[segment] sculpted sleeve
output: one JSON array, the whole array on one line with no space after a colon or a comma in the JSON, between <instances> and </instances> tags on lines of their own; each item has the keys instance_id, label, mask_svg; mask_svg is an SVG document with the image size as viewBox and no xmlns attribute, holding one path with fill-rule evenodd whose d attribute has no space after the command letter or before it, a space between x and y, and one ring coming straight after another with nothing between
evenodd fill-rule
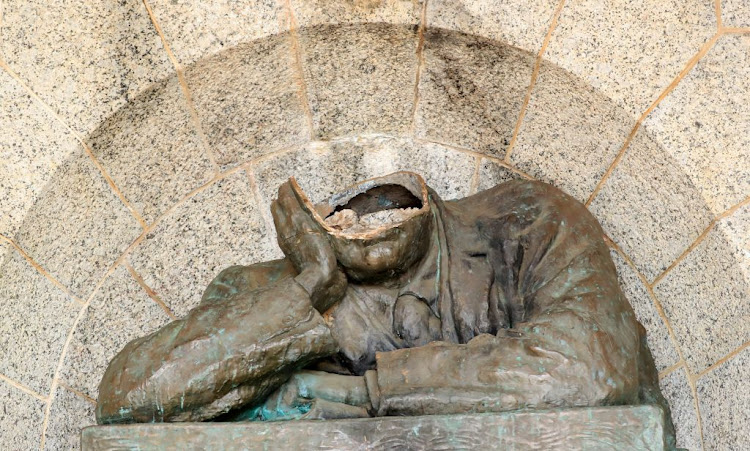
<instances>
[{"instance_id":1,"label":"sculpted sleeve","mask_svg":"<svg viewBox=\"0 0 750 451\"><path fill-rule=\"evenodd\" d=\"M235 408L261 401L291 376L292 372L312 361L335 353L338 349L322 317L312 306L307 292L292 277L286 277L267 286L229 294L217 301L201 303L184 318L173 322L152 334L130 342L111 362L100 385L96 415L99 423L186 421L202 421L216 417Z\"/></svg>"},{"instance_id":2,"label":"sculpted sleeve","mask_svg":"<svg viewBox=\"0 0 750 451\"><path fill-rule=\"evenodd\" d=\"M639 365L640 327L629 304L619 289L615 268L597 222L582 205L548 185L531 182L513 182L468 200L470 208L462 207L459 226L447 220L449 230L480 230L487 245L487 257L493 272L493 294L510 319L509 324L494 334L478 335L465 344L438 342L422 347L382 353L377 356L378 413L403 415L498 411L526 408L544 408L637 403L639 391ZM461 252L453 245L452 254Z\"/></svg>"}]
</instances>

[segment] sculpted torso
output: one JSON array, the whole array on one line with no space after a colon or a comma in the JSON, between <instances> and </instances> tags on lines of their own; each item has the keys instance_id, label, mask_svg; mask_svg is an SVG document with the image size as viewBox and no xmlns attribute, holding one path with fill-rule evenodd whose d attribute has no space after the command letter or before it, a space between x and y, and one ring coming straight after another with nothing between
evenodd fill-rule
<instances>
[{"instance_id":1,"label":"sculpted torso","mask_svg":"<svg viewBox=\"0 0 750 451\"><path fill-rule=\"evenodd\" d=\"M666 407L643 330L618 285L616 272L598 224L583 205L549 185L528 181L511 181L465 199L445 203L414 173L397 173L352 187L314 207L292 179L281 187L272 209L283 260L226 269L206 289L201 304L185 317L128 344L112 361L100 385L97 417L100 423L225 420L273 420L487 412L519 409L651 403ZM365 222L367 216L393 209L383 224Z\"/></svg>"}]
</instances>

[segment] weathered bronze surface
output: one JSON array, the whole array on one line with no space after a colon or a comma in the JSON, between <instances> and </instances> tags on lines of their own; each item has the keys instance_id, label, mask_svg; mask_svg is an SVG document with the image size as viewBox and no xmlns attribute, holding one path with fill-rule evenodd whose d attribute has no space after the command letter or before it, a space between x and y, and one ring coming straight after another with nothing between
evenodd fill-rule
<instances>
[{"instance_id":1,"label":"weathered bronze surface","mask_svg":"<svg viewBox=\"0 0 750 451\"><path fill-rule=\"evenodd\" d=\"M101 426L84 429L82 436L82 451L125 450L163 450L168 443L169 449L186 450L247 450L282 451L312 449L345 450L474 450L592 450L662 450L664 441L662 410L652 406L617 406L543 411L396 417L319 421L149 424Z\"/></svg>"},{"instance_id":2,"label":"weathered bronze surface","mask_svg":"<svg viewBox=\"0 0 750 451\"><path fill-rule=\"evenodd\" d=\"M314 207L293 179L282 185L272 208L279 243L286 259L223 270L206 289L201 304L183 318L128 344L112 361L100 384L97 417L100 424L151 422L365 418L371 416L460 414L530 409L651 404L664 409L666 445L674 448L673 428L644 332L618 285L616 271L597 221L580 203L548 184L515 180L461 200L443 202L416 174L404 172L360 183ZM345 209L354 216L399 208L406 217L393 223L352 232L325 219Z\"/></svg>"}]
</instances>

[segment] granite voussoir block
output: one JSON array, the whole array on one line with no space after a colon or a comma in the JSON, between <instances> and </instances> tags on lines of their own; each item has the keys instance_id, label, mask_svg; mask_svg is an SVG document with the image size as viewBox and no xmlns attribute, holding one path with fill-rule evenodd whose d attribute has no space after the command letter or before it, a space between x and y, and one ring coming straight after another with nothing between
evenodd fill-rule
<instances>
[{"instance_id":1,"label":"granite voussoir block","mask_svg":"<svg viewBox=\"0 0 750 451\"><path fill-rule=\"evenodd\" d=\"M79 148L60 168L26 216L16 236L18 244L64 286L80 299L86 299L114 262L139 235L143 229L132 213L110 187L104 177L83 149Z\"/></svg>"},{"instance_id":2,"label":"granite voussoir block","mask_svg":"<svg viewBox=\"0 0 750 451\"><path fill-rule=\"evenodd\" d=\"M77 314L82 307L74 301L24 259L20 252L8 246L4 253L0 244L0 332L0 373L23 384L41 395L47 395L65 342Z\"/></svg>"},{"instance_id":3,"label":"granite voussoir block","mask_svg":"<svg viewBox=\"0 0 750 451\"><path fill-rule=\"evenodd\" d=\"M507 43L534 53L539 51L552 21L558 0L505 0L500 2L469 0L430 0L427 4L426 20L430 27L454 30Z\"/></svg>"},{"instance_id":4,"label":"granite voussoir block","mask_svg":"<svg viewBox=\"0 0 750 451\"><path fill-rule=\"evenodd\" d=\"M174 76L153 86L105 121L91 134L87 140L94 154L123 193L148 223L152 223L155 219L187 193L209 180L213 175L214 169L187 108L187 104L178 79Z\"/></svg>"},{"instance_id":5,"label":"granite voussoir block","mask_svg":"<svg viewBox=\"0 0 750 451\"><path fill-rule=\"evenodd\" d=\"M750 405L750 392L746 389L750 376L750 350L745 349L730 360L722 364L698 380L696 386L700 407L704 442L706 449L728 449L737 450L750 448L750 417L747 412Z\"/></svg>"},{"instance_id":6,"label":"granite voussoir block","mask_svg":"<svg viewBox=\"0 0 750 451\"><path fill-rule=\"evenodd\" d=\"M298 30L302 68L312 118L314 138L329 139L337 136L364 133L406 133L411 126L414 101L414 90L418 61L416 53L418 43L417 26L399 26L380 23L355 25L332 25L309 27Z\"/></svg>"},{"instance_id":7,"label":"granite voussoir block","mask_svg":"<svg viewBox=\"0 0 750 451\"><path fill-rule=\"evenodd\" d=\"M655 138L674 159L690 180L698 188L714 215L718 215L750 196L750 37L739 35L727 35L720 38L708 52L646 119L644 125Z\"/></svg>"},{"instance_id":8,"label":"granite voussoir block","mask_svg":"<svg viewBox=\"0 0 750 451\"><path fill-rule=\"evenodd\" d=\"M750 281L743 270L748 260L734 241L726 236L722 227L717 226L682 260L654 286L654 291L662 303L692 374L697 374L710 366L750 339L750 302Z\"/></svg>"},{"instance_id":9,"label":"granite voussoir block","mask_svg":"<svg viewBox=\"0 0 750 451\"><path fill-rule=\"evenodd\" d=\"M690 450L698 450L703 449L701 438L701 434L696 407L695 400L684 368L680 368L664 377L660 382L660 388L670 407L673 423L675 427L677 446L683 448Z\"/></svg>"},{"instance_id":10,"label":"granite voussoir block","mask_svg":"<svg viewBox=\"0 0 750 451\"><path fill-rule=\"evenodd\" d=\"M240 170L214 183L185 201L166 216L159 223L133 251L129 257L134 268L177 317L182 316L199 303L204 289L221 270L232 265L246 265L279 257L280 253L275 242L271 240L250 186L246 173Z\"/></svg>"},{"instance_id":11,"label":"granite voussoir block","mask_svg":"<svg viewBox=\"0 0 750 451\"><path fill-rule=\"evenodd\" d=\"M79 150L79 143L72 134L56 121L54 117L31 98L21 85L6 72L0 69L0 150L0 234L13 238L27 213L68 155Z\"/></svg>"},{"instance_id":12,"label":"granite voussoir block","mask_svg":"<svg viewBox=\"0 0 750 451\"><path fill-rule=\"evenodd\" d=\"M428 29L425 33L425 40L423 52L424 64L418 89L419 93L415 119L415 132L417 137L454 145L501 158L510 142L531 77L535 57L530 53L483 38L439 30Z\"/></svg>"},{"instance_id":13,"label":"granite voussoir block","mask_svg":"<svg viewBox=\"0 0 750 451\"><path fill-rule=\"evenodd\" d=\"M659 315L653 300L650 295L647 288L635 272L617 252L612 250L610 254L616 266L620 285L623 292L633 308L637 319L646 328L648 344L655 362L657 370L660 371L677 363L680 358L676 348L669 335L667 326Z\"/></svg>"},{"instance_id":14,"label":"granite voussoir block","mask_svg":"<svg viewBox=\"0 0 750 451\"><path fill-rule=\"evenodd\" d=\"M197 114L204 132L219 165L226 168L270 152L306 142L310 137L299 78L295 68L290 33L284 33L239 45L202 61L185 69L185 80L191 92Z\"/></svg>"},{"instance_id":15,"label":"granite voussoir block","mask_svg":"<svg viewBox=\"0 0 750 451\"><path fill-rule=\"evenodd\" d=\"M244 0L240 2L232 0L202 0L198 2L187 0L149 0L149 4L175 56L184 67L222 51L244 43L287 31L289 27L284 6L284 0Z\"/></svg>"},{"instance_id":16,"label":"granite voussoir block","mask_svg":"<svg viewBox=\"0 0 750 451\"><path fill-rule=\"evenodd\" d=\"M95 413L96 406L92 401L75 394L62 386L58 386L55 393L50 409L48 423L45 434L44 449L50 451L63 450L81 450L81 445L80 441L82 429L96 424Z\"/></svg>"},{"instance_id":17,"label":"granite voussoir block","mask_svg":"<svg viewBox=\"0 0 750 451\"><path fill-rule=\"evenodd\" d=\"M290 4L298 27L309 27L317 25L333 24L372 23L409 24L413 25L419 23L422 9L425 0L349 1L332 2L325 0L291 0Z\"/></svg>"},{"instance_id":18,"label":"granite voussoir block","mask_svg":"<svg viewBox=\"0 0 750 451\"><path fill-rule=\"evenodd\" d=\"M46 402L21 391L5 382L0 380L0 412L4 413L0 417L0 444L4 449L15 450L25 450L38 448L43 426Z\"/></svg>"},{"instance_id":19,"label":"granite voussoir block","mask_svg":"<svg viewBox=\"0 0 750 451\"><path fill-rule=\"evenodd\" d=\"M552 64L544 62L541 66L517 139L510 155L510 162L520 169L541 180L555 185L582 202L586 201L624 144L635 122L624 109L577 77Z\"/></svg>"},{"instance_id":20,"label":"granite voussoir block","mask_svg":"<svg viewBox=\"0 0 750 451\"><path fill-rule=\"evenodd\" d=\"M604 230L632 260L640 272L651 282L677 259L693 242L711 222L712 216L699 190L688 180L678 164L644 129L640 129L633 138L622 159L602 186L589 208L600 222Z\"/></svg>"},{"instance_id":21,"label":"granite voussoir block","mask_svg":"<svg viewBox=\"0 0 750 451\"><path fill-rule=\"evenodd\" d=\"M597 90L622 106L634 119L638 118L660 95L704 44L716 31L716 19L713 2L698 0L666 0L633 2L625 0L566 2L544 55L546 59L583 78Z\"/></svg>"},{"instance_id":22,"label":"granite voussoir block","mask_svg":"<svg viewBox=\"0 0 750 451\"><path fill-rule=\"evenodd\" d=\"M173 66L143 2L130 0L114 2L86 2L78 0L63 0L51 2L43 0L4 0L0 30L2 55L9 67L23 79L40 98L62 117L63 121L84 136L96 128L98 124L152 84L174 72Z\"/></svg>"}]
</instances>

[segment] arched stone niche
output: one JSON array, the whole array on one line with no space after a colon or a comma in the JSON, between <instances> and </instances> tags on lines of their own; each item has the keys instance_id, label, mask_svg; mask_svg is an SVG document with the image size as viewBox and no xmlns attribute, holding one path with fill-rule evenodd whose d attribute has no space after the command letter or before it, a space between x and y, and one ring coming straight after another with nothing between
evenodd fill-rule
<instances>
[{"instance_id":1,"label":"arched stone niche","mask_svg":"<svg viewBox=\"0 0 750 451\"><path fill-rule=\"evenodd\" d=\"M560 187L589 206L605 228L624 291L646 329L683 447L701 447L701 434L712 447L739 441L746 430L740 406L721 408L724 399L741 389L747 355L734 353L750 337L747 260L740 259L749 214L747 206L729 219L718 216L681 162L661 146L646 125L636 129L632 113L584 81L549 61L541 61L535 73L536 55L504 43L445 29L427 29L422 38L416 25L365 23L311 26L243 43L188 65L183 72L156 83L104 120L63 163L34 201L12 237L20 250L5 242L0 285L3 339L0 373L33 393L52 394L48 415L43 399L29 398L2 386L0 397L9 414L29 425L9 432L12 444L34 440L43 429L47 448L75 447L79 429L92 423L98 382L109 359L128 341L156 329L196 305L206 284L224 267L280 257L268 207L280 182L293 175L315 201L356 181L400 170L418 171L446 199L463 197L515 177L535 178ZM681 256L704 231L708 234L685 258ZM607 171L627 141L628 146L612 173Z\"/></svg>"}]
</instances>

